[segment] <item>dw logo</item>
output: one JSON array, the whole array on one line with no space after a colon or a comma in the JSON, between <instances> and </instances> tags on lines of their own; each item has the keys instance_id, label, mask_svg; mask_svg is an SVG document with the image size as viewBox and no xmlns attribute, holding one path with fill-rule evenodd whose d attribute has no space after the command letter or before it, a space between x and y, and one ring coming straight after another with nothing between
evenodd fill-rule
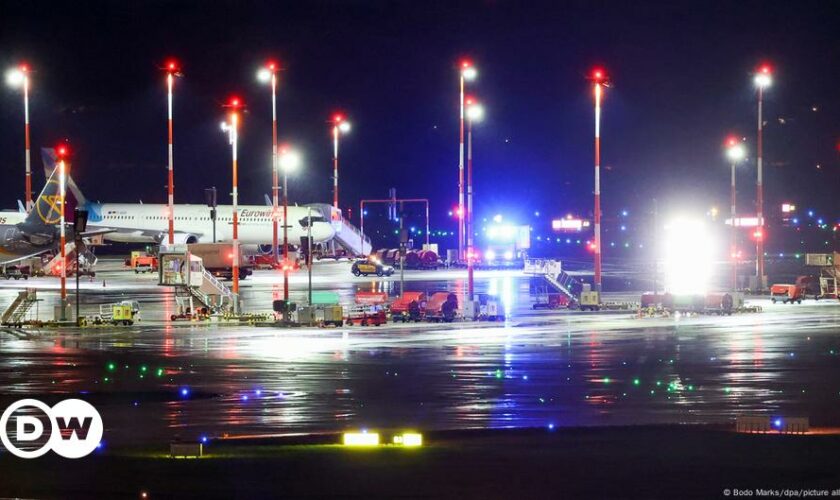
<instances>
[{"instance_id":1,"label":"dw logo","mask_svg":"<svg viewBox=\"0 0 840 500\"><path fill-rule=\"evenodd\" d=\"M97 410L87 402L77 399L64 400L51 407L41 401L33 399L23 399L12 404L5 410L0 418L0 440L8 451L21 458L37 458L52 450L59 455L66 458L81 458L93 452L100 442L103 434L103 422Z\"/></svg>"}]
</instances>

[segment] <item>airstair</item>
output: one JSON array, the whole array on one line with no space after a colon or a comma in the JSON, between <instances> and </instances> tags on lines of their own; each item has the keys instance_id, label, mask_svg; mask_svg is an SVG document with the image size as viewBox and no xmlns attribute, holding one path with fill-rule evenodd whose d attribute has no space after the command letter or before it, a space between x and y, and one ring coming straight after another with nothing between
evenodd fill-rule
<instances>
[{"instance_id":1,"label":"airstair","mask_svg":"<svg viewBox=\"0 0 840 500\"><path fill-rule=\"evenodd\" d=\"M83 271L89 271L96 263L97 259L95 255L83 246L83 250L79 256L79 264ZM67 271L68 277L75 269L75 253L76 249L75 242L70 241L65 244L65 259L68 264ZM59 251L55 256L42 267L44 274L56 276L60 274L61 255Z\"/></svg>"},{"instance_id":2,"label":"airstair","mask_svg":"<svg viewBox=\"0 0 840 500\"><path fill-rule=\"evenodd\" d=\"M370 238L362 235L358 228L345 219L341 219L340 224L332 224L336 230L334 238L336 242L350 253L357 256L364 255L369 255L372 251L372 246Z\"/></svg>"},{"instance_id":3,"label":"airstair","mask_svg":"<svg viewBox=\"0 0 840 500\"><path fill-rule=\"evenodd\" d=\"M0 319L0 323L5 326L18 326L22 324L25 316L38 301L37 297L37 293L35 289L29 289L19 292L17 297L6 309L3 313Z\"/></svg>"},{"instance_id":4,"label":"airstair","mask_svg":"<svg viewBox=\"0 0 840 500\"><path fill-rule=\"evenodd\" d=\"M306 206L311 208L321 214L330 224L334 231L334 239L328 243L334 256L337 245L346 250L350 255L355 256L369 255L372 251L372 244L370 238L366 236L363 237L360 230L343 217L341 210L334 207L328 204L311 204Z\"/></svg>"},{"instance_id":5,"label":"airstair","mask_svg":"<svg viewBox=\"0 0 840 500\"><path fill-rule=\"evenodd\" d=\"M234 301L234 295L228 287L204 268L201 257L190 254L186 245L174 245L167 248L161 247L159 258L159 285L174 287L177 304L182 312L194 312L198 310L196 303L211 313L219 313L232 310Z\"/></svg>"},{"instance_id":6,"label":"airstair","mask_svg":"<svg viewBox=\"0 0 840 500\"><path fill-rule=\"evenodd\" d=\"M524 266L524 274L529 275L536 278L540 278L557 293L564 295L571 301L576 301L581 286L580 281L563 271L560 261L545 259L526 259Z\"/></svg>"},{"instance_id":7,"label":"airstair","mask_svg":"<svg viewBox=\"0 0 840 500\"><path fill-rule=\"evenodd\" d=\"M820 297L825 298L838 298L837 282L840 277L840 259L838 259L839 254L835 252L830 254L806 254L806 266L819 268Z\"/></svg>"}]
</instances>

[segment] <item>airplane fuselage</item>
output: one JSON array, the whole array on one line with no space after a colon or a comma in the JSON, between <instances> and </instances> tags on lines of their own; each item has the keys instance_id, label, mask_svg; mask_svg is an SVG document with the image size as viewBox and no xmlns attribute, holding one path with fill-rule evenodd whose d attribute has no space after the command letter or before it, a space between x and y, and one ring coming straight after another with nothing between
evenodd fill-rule
<instances>
[{"instance_id":1,"label":"airplane fuselage","mask_svg":"<svg viewBox=\"0 0 840 500\"><path fill-rule=\"evenodd\" d=\"M88 230L110 229L114 231L103 235L106 240L131 243L157 243L168 239L168 206L161 204L141 204L95 203L87 202L88 215ZM213 224L210 208L204 205L182 205L174 205L174 230L176 243L204 243L213 241ZM272 207L256 205L238 206L238 237L241 244L271 244L273 237ZM307 236L307 218L310 211L308 207L288 206L288 243L295 245L300 244L300 238ZM233 213L231 205L221 205L216 208L217 214L215 226L216 242L233 241ZM313 223L311 232L313 243L326 242L334 236L334 230L319 211L313 209L311 213ZM278 239L282 244L284 220L281 206L278 217Z\"/></svg>"}]
</instances>

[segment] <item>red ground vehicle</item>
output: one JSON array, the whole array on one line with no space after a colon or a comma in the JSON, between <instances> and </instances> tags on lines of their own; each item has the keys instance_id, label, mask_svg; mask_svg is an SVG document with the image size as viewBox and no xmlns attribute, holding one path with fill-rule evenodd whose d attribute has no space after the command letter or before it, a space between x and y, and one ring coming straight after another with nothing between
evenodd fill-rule
<instances>
[{"instance_id":1,"label":"red ground vehicle","mask_svg":"<svg viewBox=\"0 0 840 500\"><path fill-rule=\"evenodd\" d=\"M801 304L805 289L803 286L791 284L775 284L771 286L771 302L776 303L778 299L785 303L791 303L795 302Z\"/></svg>"},{"instance_id":2,"label":"red ground vehicle","mask_svg":"<svg viewBox=\"0 0 840 500\"><path fill-rule=\"evenodd\" d=\"M426 295L422 292L406 291L402 296L397 298L390 306L391 317L393 321L398 322L420 321L424 318L426 307Z\"/></svg>"},{"instance_id":3,"label":"red ground vehicle","mask_svg":"<svg viewBox=\"0 0 840 500\"><path fill-rule=\"evenodd\" d=\"M458 307L457 296L453 293L447 292L437 292L430 297L426 305L426 319L433 321L453 322L456 316Z\"/></svg>"},{"instance_id":4,"label":"red ground vehicle","mask_svg":"<svg viewBox=\"0 0 840 500\"><path fill-rule=\"evenodd\" d=\"M349 309L348 315L345 319L345 324L349 326L351 325L368 326L370 325L377 326L387 323L387 315L385 311L385 304L387 300L387 294L383 292L357 292L355 299L355 306Z\"/></svg>"}]
</instances>

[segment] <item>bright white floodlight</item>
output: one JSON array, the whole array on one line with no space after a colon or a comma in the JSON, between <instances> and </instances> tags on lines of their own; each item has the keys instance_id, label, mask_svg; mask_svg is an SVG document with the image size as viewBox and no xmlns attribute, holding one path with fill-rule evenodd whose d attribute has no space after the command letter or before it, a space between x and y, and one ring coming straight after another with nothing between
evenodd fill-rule
<instances>
[{"instance_id":1,"label":"bright white floodlight","mask_svg":"<svg viewBox=\"0 0 840 500\"><path fill-rule=\"evenodd\" d=\"M287 172L291 172L297 169L301 162L300 155L296 151L290 150L284 150L280 152L279 163L282 169Z\"/></svg>"},{"instance_id":2,"label":"bright white floodlight","mask_svg":"<svg viewBox=\"0 0 840 500\"><path fill-rule=\"evenodd\" d=\"M19 69L15 68L7 71L6 76L6 80L8 85L16 88L21 86L25 80L25 76L24 72Z\"/></svg>"},{"instance_id":3,"label":"bright white floodlight","mask_svg":"<svg viewBox=\"0 0 840 500\"><path fill-rule=\"evenodd\" d=\"M744 146L740 144L736 144L727 148L727 156L732 162L736 163L741 161L745 157L746 153Z\"/></svg>"},{"instance_id":4,"label":"bright white floodlight","mask_svg":"<svg viewBox=\"0 0 840 500\"><path fill-rule=\"evenodd\" d=\"M474 122L478 122L481 121L484 115L484 108L479 104L473 104L467 107L467 115L468 119Z\"/></svg>"},{"instance_id":5,"label":"bright white floodlight","mask_svg":"<svg viewBox=\"0 0 840 500\"><path fill-rule=\"evenodd\" d=\"M270 70L266 68L261 68L257 73L257 78L260 82L267 83L271 80L271 78L272 74Z\"/></svg>"},{"instance_id":6,"label":"bright white floodlight","mask_svg":"<svg viewBox=\"0 0 840 500\"><path fill-rule=\"evenodd\" d=\"M714 242L703 221L685 218L676 218L665 226L664 256L665 260L665 280L666 290L673 294L704 294L707 290L709 279L712 272Z\"/></svg>"}]
</instances>

